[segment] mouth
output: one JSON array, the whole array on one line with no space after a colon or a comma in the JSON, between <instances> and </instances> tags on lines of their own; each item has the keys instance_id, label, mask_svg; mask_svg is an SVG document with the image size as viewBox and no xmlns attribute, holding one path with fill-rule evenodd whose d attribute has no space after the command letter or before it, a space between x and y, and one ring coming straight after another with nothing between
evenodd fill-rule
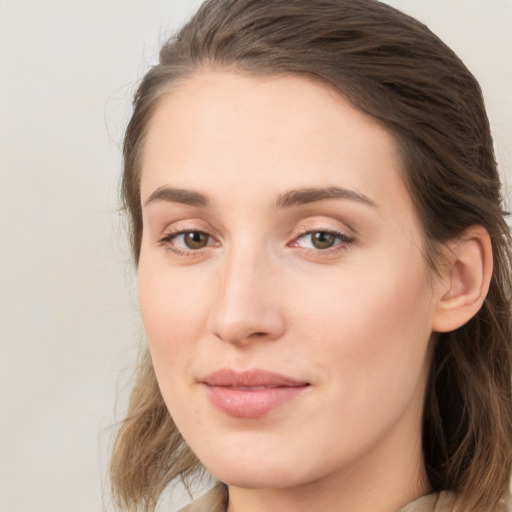
<instances>
[{"instance_id":1,"label":"mouth","mask_svg":"<svg viewBox=\"0 0 512 512\"><path fill-rule=\"evenodd\" d=\"M257 369L241 372L237 372L231 369L221 369L209 375L199 382L204 386L206 394L212 405L222 412L230 416L242 418L258 418L266 415L297 397L309 387L310 383L269 371Z\"/></svg>"}]
</instances>

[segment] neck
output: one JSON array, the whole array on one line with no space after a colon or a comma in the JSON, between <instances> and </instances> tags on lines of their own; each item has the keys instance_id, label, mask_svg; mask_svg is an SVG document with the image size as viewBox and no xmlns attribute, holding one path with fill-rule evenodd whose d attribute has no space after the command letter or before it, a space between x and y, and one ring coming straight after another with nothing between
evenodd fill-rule
<instances>
[{"instance_id":1,"label":"neck","mask_svg":"<svg viewBox=\"0 0 512 512\"><path fill-rule=\"evenodd\" d=\"M386 445L396 446L396 436L402 435L399 429L391 434L391 438L377 448L368 452L355 463L315 481L283 488L251 489L229 486L229 495L228 512L311 512L311 510L322 510L322 512L368 512L394 512L412 501L429 492L429 484L423 464L421 445L421 436L419 432L412 444L408 442L402 437L403 447L398 458L390 459Z\"/></svg>"},{"instance_id":2,"label":"neck","mask_svg":"<svg viewBox=\"0 0 512 512\"><path fill-rule=\"evenodd\" d=\"M325 512L366 512L370 509L374 512L395 512L402 507L430 491L425 476L409 468L409 475L415 477L401 482L385 480L373 485L359 481L354 475L343 482L332 480L328 481L324 480L286 489L248 489L229 487L229 499L228 512L310 512L314 510L321 510Z\"/></svg>"}]
</instances>

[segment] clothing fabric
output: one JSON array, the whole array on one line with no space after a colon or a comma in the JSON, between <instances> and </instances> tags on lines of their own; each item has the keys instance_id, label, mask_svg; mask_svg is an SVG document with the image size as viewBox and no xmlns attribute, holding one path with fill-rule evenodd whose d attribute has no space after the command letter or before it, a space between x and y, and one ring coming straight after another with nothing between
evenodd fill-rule
<instances>
[{"instance_id":1,"label":"clothing fabric","mask_svg":"<svg viewBox=\"0 0 512 512\"><path fill-rule=\"evenodd\" d=\"M204 495L179 511L180 512L226 512L227 508L227 492L224 484L218 484ZM423 496L401 508L396 512L446 512L450 510L454 499L453 494L445 491L440 493L434 493Z\"/></svg>"},{"instance_id":2,"label":"clothing fabric","mask_svg":"<svg viewBox=\"0 0 512 512\"><path fill-rule=\"evenodd\" d=\"M227 494L226 485L219 483L205 494L199 498L195 500L190 504L179 510L179 512L226 512L227 508Z\"/></svg>"}]
</instances>

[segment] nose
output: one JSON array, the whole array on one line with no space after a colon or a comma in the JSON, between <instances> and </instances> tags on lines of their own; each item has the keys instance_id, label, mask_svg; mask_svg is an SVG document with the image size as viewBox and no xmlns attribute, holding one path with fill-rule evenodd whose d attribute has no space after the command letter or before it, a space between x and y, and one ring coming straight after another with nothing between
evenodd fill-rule
<instances>
[{"instance_id":1,"label":"nose","mask_svg":"<svg viewBox=\"0 0 512 512\"><path fill-rule=\"evenodd\" d=\"M246 254L233 255L224 262L219 277L218 295L209 315L207 328L213 335L222 340L229 343L243 346L257 340L274 340L280 338L286 330L285 320L279 298L277 273L265 258Z\"/></svg>"}]
</instances>

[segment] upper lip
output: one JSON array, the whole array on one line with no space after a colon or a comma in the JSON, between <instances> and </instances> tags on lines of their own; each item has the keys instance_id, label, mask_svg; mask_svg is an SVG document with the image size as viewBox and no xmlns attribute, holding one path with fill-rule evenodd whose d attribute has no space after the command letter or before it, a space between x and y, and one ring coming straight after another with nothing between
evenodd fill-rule
<instances>
[{"instance_id":1,"label":"upper lip","mask_svg":"<svg viewBox=\"0 0 512 512\"><path fill-rule=\"evenodd\" d=\"M288 387L296 387L308 385L309 383L305 381L295 379L291 377L270 371L259 369L254 369L243 371L238 371L228 368L215 371L203 378L200 382L209 386L230 387L253 387L265 388Z\"/></svg>"}]
</instances>

